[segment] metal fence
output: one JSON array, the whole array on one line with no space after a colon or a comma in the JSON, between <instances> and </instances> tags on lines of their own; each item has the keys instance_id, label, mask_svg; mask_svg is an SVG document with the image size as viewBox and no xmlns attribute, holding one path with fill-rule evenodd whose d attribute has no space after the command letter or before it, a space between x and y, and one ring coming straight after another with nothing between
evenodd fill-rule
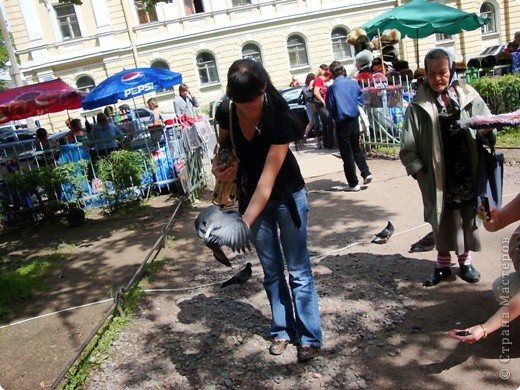
<instances>
[{"instance_id":1,"label":"metal fence","mask_svg":"<svg viewBox=\"0 0 520 390\"><path fill-rule=\"evenodd\" d=\"M85 140L79 142L61 145L57 148L37 151L33 144L23 144L23 150L9 151L0 149L0 211L4 224L15 225L19 222L35 221L50 213L62 209L72 201L87 208L104 207L110 203L106 189L112 183L103 183L98 174L99 162L102 158L94 146L103 139ZM182 117L169 121L168 125L157 127L145 127L137 123L128 123L118 126L124 135L118 149L136 152L144 158L144 173L139 186L132 185L117 196L124 196L123 202L127 200L146 197L152 190L170 192L177 190L193 201L205 187L211 184L209 142L213 131L206 115L194 118ZM80 178L81 184L80 199L74 199L74 192L69 189L74 183L66 182L55 185L50 177L45 176L47 172L59 170L71 162L77 164L77 174Z\"/></svg>"},{"instance_id":2,"label":"metal fence","mask_svg":"<svg viewBox=\"0 0 520 390\"><path fill-rule=\"evenodd\" d=\"M390 81L387 79L382 79L370 85L363 86L362 90L365 98L365 105L360 117L361 123L362 143L370 148L376 148L380 146L399 146L405 111L408 104L413 99L414 91L412 81L407 77L402 77L398 76Z\"/></svg>"}]
</instances>

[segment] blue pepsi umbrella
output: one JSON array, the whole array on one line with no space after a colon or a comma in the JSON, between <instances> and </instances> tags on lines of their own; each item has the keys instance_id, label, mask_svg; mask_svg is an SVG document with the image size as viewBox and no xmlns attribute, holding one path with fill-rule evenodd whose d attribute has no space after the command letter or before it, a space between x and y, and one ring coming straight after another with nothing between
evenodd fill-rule
<instances>
[{"instance_id":1,"label":"blue pepsi umbrella","mask_svg":"<svg viewBox=\"0 0 520 390\"><path fill-rule=\"evenodd\" d=\"M182 83L182 75L165 69L157 68L135 68L121 71L109 77L97 86L82 100L81 104L84 109L91 109L116 103L120 100L125 100L130 99L155 91L171 87Z\"/></svg>"}]
</instances>

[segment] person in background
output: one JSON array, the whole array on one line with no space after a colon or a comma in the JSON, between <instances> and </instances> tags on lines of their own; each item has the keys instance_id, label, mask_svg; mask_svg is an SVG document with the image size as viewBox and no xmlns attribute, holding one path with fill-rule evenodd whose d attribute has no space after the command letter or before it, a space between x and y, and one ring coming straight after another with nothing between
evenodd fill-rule
<instances>
[{"instance_id":1,"label":"person in background","mask_svg":"<svg viewBox=\"0 0 520 390\"><path fill-rule=\"evenodd\" d=\"M153 126L162 126L163 122L162 121L161 112L158 105L157 100L154 98L150 98L147 102L148 107L152 110L153 116Z\"/></svg>"},{"instance_id":2,"label":"person in background","mask_svg":"<svg viewBox=\"0 0 520 390\"><path fill-rule=\"evenodd\" d=\"M297 80L296 76L293 76L289 85L289 87L296 87L300 86L300 82Z\"/></svg>"},{"instance_id":3,"label":"person in background","mask_svg":"<svg viewBox=\"0 0 520 390\"><path fill-rule=\"evenodd\" d=\"M515 40L509 42L507 46L502 50L511 54L512 53L518 51L519 47L520 47L520 43Z\"/></svg>"},{"instance_id":4,"label":"person in background","mask_svg":"<svg viewBox=\"0 0 520 390\"><path fill-rule=\"evenodd\" d=\"M44 152L36 156L37 164L41 166L44 165L53 165L57 157L52 150L59 148L59 143L56 141L48 138L48 133L46 129L41 127L36 130L36 136L37 140L34 142L34 146L35 150L39 152Z\"/></svg>"},{"instance_id":5,"label":"person in background","mask_svg":"<svg viewBox=\"0 0 520 390\"><path fill-rule=\"evenodd\" d=\"M343 164L344 173L347 181L347 185L343 190L356 192L361 190L356 172L356 165L360 170L364 185L369 184L372 180L372 176L366 161L364 154L359 145L360 130L359 121L359 107L364 105L364 96L359 85L355 80L345 77L345 72L344 68L339 61L335 61L328 65L334 82L327 90L326 105L328 111L335 122L338 145Z\"/></svg>"},{"instance_id":6,"label":"person in background","mask_svg":"<svg viewBox=\"0 0 520 390\"><path fill-rule=\"evenodd\" d=\"M319 149L324 147L327 148L334 148L334 124L329 114L325 105L325 101L327 92L327 85L332 78L327 65L327 71L320 68L315 77L312 90L314 94L314 106L319 118L321 125L321 137L318 138L317 146Z\"/></svg>"},{"instance_id":7,"label":"person in background","mask_svg":"<svg viewBox=\"0 0 520 390\"><path fill-rule=\"evenodd\" d=\"M173 100L174 111L177 116L180 116L186 114L194 116L194 108L200 107L197 100L190 92L188 85L183 82L179 87L179 95Z\"/></svg>"},{"instance_id":8,"label":"person in background","mask_svg":"<svg viewBox=\"0 0 520 390\"><path fill-rule=\"evenodd\" d=\"M81 142L83 140L84 134L82 127L81 120L77 118L71 120L70 125L70 130L66 137L66 143L69 144L73 144L77 142Z\"/></svg>"},{"instance_id":9,"label":"person in background","mask_svg":"<svg viewBox=\"0 0 520 390\"><path fill-rule=\"evenodd\" d=\"M36 130L36 136L37 140L35 141L34 146L37 151L44 151L54 149L59 147L59 146L58 142L49 138L48 137L48 133L46 129L41 127Z\"/></svg>"},{"instance_id":10,"label":"person in background","mask_svg":"<svg viewBox=\"0 0 520 390\"><path fill-rule=\"evenodd\" d=\"M465 329L453 329L448 332L449 336L462 342L470 344L478 341L482 338L486 338L491 333L510 323L520 315L520 225L513 234L509 242L509 256L512 260L516 271L507 274L503 274L496 279L493 284L493 292L497 301L501 306L488 320L481 324L478 324ZM490 218L487 222L485 212L480 206L479 208L479 214L483 220L483 224L486 230L494 232L504 228L512 223L520 220L520 193L511 202L499 210L492 206L490 210Z\"/></svg>"},{"instance_id":11,"label":"person in background","mask_svg":"<svg viewBox=\"0 0 520 390\"><path fill-rule=\"evenodd\" d=\"M103 111L106 116L111 123L114 123L113 117L114 115L114 110L112 106L106 106Z\"/></svg>"},{"instance_id":12,"label":"person in background","mask_svg":"<svg viewBox=\"0 0 520 390\"><path fill-rule=\"evenodd\" d=\"M323 339L318 301L307 244L307 225L308 203L304 180L296 159L289 146L301 130L297 119L289 108L288 104L272 83L268 74L261 64L251 59L241 59L234 62L228 70L227 85L227 98L218 107L216 117L220 126L218 144L230 146L230 131L233 138L236 152L240 161L238 170L225 164L220 164L214 159L212 173L224 183L236 178L240 184L239 211L245 224L250 227L253 242L264 273L263 285L270 303L272 316L270 354L277 355L283 353L289 343L294 342L297 346L298 361L303 362L319 355ZM285 268L290 276L286 280Z\"/></svg>"},{"instance_id":13,"label":"person in background","mask_svg":"<svg viewBox=\"0 0 520 390\"><path fill-rule=\"evenodd\" d=\"M436 264L433 274L424 281L424 286L434 286L451 275L451 258L450 251L454 251L458 260L460 278L469 283L477 283L480 279L480 274L472 264L471 252L481 250L476 212L477 198L476 184L477 172L477 140L485 145L494 146L496 135L493 129L483 129L461 128L457 122L461 118L490 114L488 107L475 89L465 84L459 84L455 67L455 55L451 50L439 47L428 51L424 59L426 76L425 81L419 86L414 99L407 108L401 138L400 158L408 174L417 180L422 196L424 207L424 218L432 227L437 254Z\"/></svg>"},{"instance_id":14,"label":"person in background","mask_svg":"<svg viewBox=\"0 0 520 390\"><path fill-rule=\"evenodd\" d=\"M117 150L119 142L123 140L124 137L120 129L108 120L107 116L103 113L97 113L97 123L93 127L92 132L88 134L88 139L94 143L97 156L106 156L113 151Z\"/></svg>"},{"instance_id":15,"label":"person in background","mask_svg":"<svg viewBox=\"0 0 520 390\"><path fill-rule=\"evenodd\" d=\"M371 86L373 82L372 69L371 70L372 65L373 55L370 50L361 50L355 57L355 61L358 72L355 77L355 80L360 84L361 88L363 88Z\"/></svg>"},{"instance_id":16,"label":"person in background","mask_svg":"<svg viewBox=\"0 0 520 390\"><path fill-rule=\"evenodd\" d=\"M305 143L307 138L310 131L315 127L315 133L317 133L316 126L315 118L316 114L314 106L311 100L307 99L307 96L309 96L309 91L312 91L312 85L315 78L314 73L308 73L305 80L305 83L302 88L302 92L305 100L305 105L307 116L309 121L305 129L303 138Z\"/></svg>"}]
</instances>

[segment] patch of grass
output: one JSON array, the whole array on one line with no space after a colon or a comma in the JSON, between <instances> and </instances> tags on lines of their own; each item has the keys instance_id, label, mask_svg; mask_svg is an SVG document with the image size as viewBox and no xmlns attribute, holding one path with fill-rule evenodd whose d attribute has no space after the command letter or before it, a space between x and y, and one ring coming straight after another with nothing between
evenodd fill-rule
<instances>
[{"instance_id":1,"label":"patch of grass","mask_svg":"<svg viewBox=\"0 0 520 390\"><path fill-rule=\"evenodd\" d=\"M111 316L98 332L85 349L82 355L70 369L64 381L65 382L61 389L66 390L73 390L85 388L87 382L91 371L95 370L102 362L109 358L109 351L112 344L118 338L120 333L130 324L133 314L138 307L141 300L144 295L143 289L138 284L124 293L121 299L124 304L123 313L115 309ZM153 276L165 263L165 259L157 259L145 266L143 278L149 281Z\"/></svg>"},{"instance_id":2,"label":"patch of grass","mask_svg":"<svg viewBox=\"0 0 520 390\"><path fill-rule=\"evenodd\" d=\"M116 309L113 314L100 329L97 334L86 347L83 354L71 368L65 379L66 383L60 389L69 390L83 389L89 375L90 371L94 369L109 357L109 350L114 341L118 338L119 334L130 324L133 312L136 310L144 293L142 289L138 286L134 286L133 288L126 292L124 300L126 305L122 317Z\"/></svg>"},{"instance_id":3,"label":"patch of grass","mask_svg":"<svg viewBox=\"0 0 520 390\"><path fill-rule=\"evenodd\" d=\"M45 281L45 277L49 274L51 270L58 262L62 260L62 255L57 252L52 254L36 258L27 263L21 263L15 260L10 261L8 257L2 258L0 278L0 286L3 286L0 290L0 318L10 313L17 311L20 304L29 299L35 296L38 292L46 290L48 287Z\"/></svg>"},{"instance_id":4,"label":"patch of grass","mask_svg":"<svg viewBox=\"0 0 520 390\"><path fill-rule=\"evenodd\" d=\"M144 279L147 283L151 283L154 281L154 277L157 272L164 266L166 260L161 258L162 259L156 259L150 263L147 263L144 268L143 273L143 281Z\"/></svg>"},{"instance_id":5,"label":"patch of grass","mask_svg":"<svg viewBox=\"0 0 520 390\"><path fill-rule=\"evenodd\" d=\"M498 131L497 135L497 139L496 146L519 147L520 145L520 127L514 127L510 128L505 128Z\"/></svg>"}]
</instances>

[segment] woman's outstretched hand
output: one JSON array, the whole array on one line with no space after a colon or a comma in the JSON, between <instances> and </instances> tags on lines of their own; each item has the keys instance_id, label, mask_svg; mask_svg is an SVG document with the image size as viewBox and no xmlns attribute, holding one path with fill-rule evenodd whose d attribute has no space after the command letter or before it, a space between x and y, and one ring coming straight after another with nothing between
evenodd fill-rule
<instances>
[{"instance_id":1,"label":"woman's outstretched hand","mask_svg":"<svg viewBox=\"0 0 520 390\"><path fill-rule=\"evenodd\" d=\"M466 329L453 329L447 332L448 336L455 339L468 344L471 344L476 342L482 338L484 334L483 328L479 324L474 326Z\"/></svg>"}]
</instances>

